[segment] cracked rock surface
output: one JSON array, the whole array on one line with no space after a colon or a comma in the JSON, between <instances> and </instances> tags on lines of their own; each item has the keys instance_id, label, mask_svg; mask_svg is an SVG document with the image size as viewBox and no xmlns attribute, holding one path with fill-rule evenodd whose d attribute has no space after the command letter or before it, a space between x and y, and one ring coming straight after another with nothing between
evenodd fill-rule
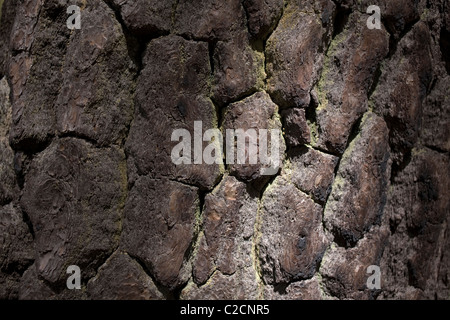
<instances>
[{"instance_id":1,"label":"cracked rock surface","mask_svg":"<svg viewBox=\"0 0 450 320\"><path fill-rule=\"evenodd\" d=\"M0 11L0 299L450 299L450 8L447 0L229 0L175 0L171 1L117 0L75 1L59 0L1 0ZM245 163L236 162L239 151L227 153L227 142L239 150L239 139L228 139L227 131L277 132L279 167L268 171L268 163L250 163L252 153L263 154L265 141L269 152L276 139L259 135L241 150ZM75 4L81 8L81 29L67 29L67 6ZM68 266L81 267L81 290L69 290L66 285ZM379 5L381 13L381 29L367 28L368 6ZM380 267L381 288L368 288L368 266ZM176 147L183 159L180 164L172 160Z\"/></svg>"}]
</instances>

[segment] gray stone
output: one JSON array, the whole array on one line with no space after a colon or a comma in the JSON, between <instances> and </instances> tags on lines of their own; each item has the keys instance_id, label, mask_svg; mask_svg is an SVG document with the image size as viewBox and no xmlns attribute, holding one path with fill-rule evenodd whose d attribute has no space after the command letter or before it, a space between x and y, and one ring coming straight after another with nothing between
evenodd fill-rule
<instances>
[{"instance_id":1,"label":"gray stone","mask_svg":"<svg viewBox=\"0 0 450 320\"><path fill-rule=\"evenodd\" d=\"M332 184L334 180L334 171L338 161L337 157L320 152L311 148L304 148L299 151L299 153L292 156L289 174L292 182L299 189L308 194L315 200L319 202L324 203L331 191Z\"/></svg>"},{"instance_id":2,"label":"gray stone","mask_svg":"<svg viewBox=\"0 0 450 320\"><path fill-rule=\"evenodd\" d=\"M203 233L199 245L198 251L194 260L193 279L195 283L201 285L205 283L213 272L217 270L224 275L231 275L241 269L241 273L246 272L250 274L254 274L253 267L254 260L253 245L254 228L257 211L257 201L249 195L243 182L239 182L235 177L229 176L224 179L213 192L205 197L205 204L203 212Z\"/></svg>"},{"instance_id":3,"label":"gray stone","mask_svg":"<svg viewBox=\"0 0 450 320\"><path fill-rule=\"evenodd\" d=\"M21 205L30 218L35 231L35 244L37 252L36 266L39 276L54 285L65 285L67 266L76 265L82 269L83 279L89 278L111 253L118 243L121 226L121 216L127 192L125 164L125 154L116 148L106 149L96 149L82 139L66 138L59 140L55 140L48 148L33 159L30 170L26 176Z\"/></svg>"},{"instance_id":4,"label":"gray stone","mask_svg":"<svg viewBox=\"0 0 450 320\"><path fill-rule=\"evenodd\" d=\"M256 154L250 154L250 142L246 143L245 150L245 164L238 163L237 149L240 147L236 144L234 151L234 159L227 158L226 161L230 166L230 170L231 174L247 181L255 180L261 177L261 169L269 169L270 165L264 162L260 156L260 138L261 136L260 129L267 129L267 152L270 158L277 159L281 167L284 158L285 146L284 140L281 134L281 122L277 113L278 108L271 100L269 95L264 92L259 92L241 101L232 104L228 107L224 116L223 129L223 134L226 142L227 130L232 129L236 130L240 129L248 133L252 128L258 136L256 148ZM271 142L272 136L272 129L279 131L279 146L278 155L271 155L272 146ZM251 159L257 157L256 164L250 163Z\"/></svg>"},{"instance_id":5,"label":"gray stone","mask_svg":"<svg viewBox=\"0 0 450 320\"><path fill-rule=\"evenodd\" d=\"M344 30L333 39L328 50L321 76L316 88L318 103L316 110L317 127L313 127L312 145L339 155L343 153L354 125L368 109L368 94L375 76L377 68L382 60L388 53L389 45L387 32L383 29L379 30L375 29L371 30L366 27L366 16L358 13L352 13L349 18Z\"/></svg>"},{"instance_id":6,"label":"gray stone","mask_svg":"<svg viewBox=\"0 0 450 320\"><path fill-rule=\"evenodd\" d=\"M306 195L300 191L284 176L278 176L263 195L260 211L260 235L257 247L263 281L268 284L278 284L311 278L317 270L328 243L322 228L322 208Z\"/></svg>"},{"instance_id":7,"label":"gray stone","mask_svg":"<svg viewBox=\"0 0 450 320\"><path fill-rule=\"evenodd\" d=\"M152 274L157 283L172 290L187 282L190 271L190 266L187 262L196 227L196 221L200 212L198 190L199 189L166 179L153 179L147 176L138 178L129 194L125 208L125 215L122 240L122 246L125 251L143 263Z\"/></svg>"},{"instance_id":8,"label":"gray stone","mask_svg":"<svg viewBox=\"0 0 450 320\"><path fill-rule=\"evenodd\" d=\"M151 279L137 262L132 260L127 254L120 252L116 252L99 270L97 275L89 281L87 288L88 293L91 299L98 300L159 300L164 298Z\"/></svg>"},{"instance_id":9,"label":"gray stone","mask_svg":"<svg viewBox=\"0 0 450 320\"><path fill-rule=\"evenodd\" d=\"M126 144L126 150L129 155L128 164L131 182L135 181L138 175L149 175L155 178L166 177L193 184L205 189L211 189L219 179L221 167L217 164L209 165L205 163L195 164L192 156L190 164L175 165L172 161L171 156L172 149L180 142L171 140L172 132L177 129L186 129L194 138L194 121L202 121L203 132L209 129L217 128L217 121L214 106L209 97L210 88L209 84L210 70L207 44L193 41L189 41L177 36L169 36L152 40L148 45L143 60L143 69L137 82L135 102L136 106L135 115ZM202 151L209 143L204 141Z\"/></svg>"},{"instance_id":10,"label":"gray stone","mask_svg":"<svg viewBox=\"0 0 450 320\"><path fill-rule=\"evenodd\" d=\"M388 130L384 120L369 111L361 121L360 132L352 141L342 157L330 196L325 207L324 216L327 228L332 231L335 237L335 241L344 246L353 246L373 224L380 223L386 201L390 175L390 155L388 141Z\"/></svg>"}]
</instances>

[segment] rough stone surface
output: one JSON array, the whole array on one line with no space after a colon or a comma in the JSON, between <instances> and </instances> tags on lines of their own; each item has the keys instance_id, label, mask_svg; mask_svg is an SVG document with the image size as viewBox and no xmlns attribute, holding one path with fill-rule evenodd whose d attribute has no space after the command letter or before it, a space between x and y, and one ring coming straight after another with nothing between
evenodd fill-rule
<instances>
[{"instance_id":1,"label":"rough stone surface","mask_svg":"<svg viewBox=\"0 0 450 320\"><path fill-rule=\"evenodd\" d=\"M213 272L217 270L226 275L233 275L237 270L246 271L254 276L254 272L252 268L254 255L252 251L252 240L254 236L254 228L257 210L257 202L247 192L245 184L238 181L235 177L229 176L222 180L221 184L210 194L206 196L203 211L204 218L203 223L203 235L200 241L198 251L194 263L193 276L194 282L200 285L205 283Z\"/></svg>"},{"instance_id":2,"label":"rough stone surface","mask_svg":"<svg viewBox=\"0 0 450 320\"><path fill-rule=\"evenodd\" d=\"M243 32L228 42L220 41L215 45L213 57L214 66L213 99L217 104L222 106L247 95L263 87L263 83L265 75L264 66L264 55L252 49L249 42L247 33Z\"/></svg>"},{"instance_id":3,"label":"rough stone surface","mask_svg":"<svg viewBox=\"0 0 450 320\"><path fill-rule=\"evenodd\" d=\"M76 0L0 0L0 299L303 299L450 299L450 136L449 132L450 10L448 0L167 0ZM259 156L256 163L239 164L226 153L226 129L275 129L280 131L279 169L260 172L268 166ZM81 270L81 290L69 290L66 285L68 265L78 265ZM75 4L81 8L81 29L67 29L67 6ZM368 266L380 266L381 289L367 289ZM381 7L381 29L368 29L369 5ZM263 139L256 140L256 152L264 150ZM208 165L213 152L224 156ZM202 135L213 128L214 140ZM250 145L242 149L248 162ZM175 150L185 158L178 165ZM268 151L275 139L269 136Z\"/></svg>"},{"instance_id":4,"label":"rough stone surface","mask_svg":"<svg viewBox=\"0 0 450 320\"><path fill-rule=\"evenodd\" d=\"M448 195L449 185L450 162L448 157L426 148L414 151L409 165L393 180L393 188L389 195L386 212L390 227L395 232L391 238L390 244L383 258L383 264L385 272L385 279L390 283L389 288L394 288L383 292L383 298L390 298L395 295L408 299L412 297L401 291L397 293L392 282L397 282L403 287L408 287L420 297L424 298L433 294L430 292L438 292L438 299L447 299L449 294L448 288L444 289L448 276L448 268L442 268L439 263L440 258L443 264L448 258L448 224L449 218L448 211L450 204ZM405 273L410 275L406 278L402 277ZM410 243L406 248L404 243ZM419 204L415 199L420 199Z\"/></svg>"},{"instance_id":5,"label":"rough stone surface","mask_svg":"<svg viewBox=\"0 0 450 320\"><path fill-rule=\"evenodd\" d=\"M310 129L306 120L305 109L293 108L292 109L284 110L281 114L284 120L284 124L286 144L291 147L296 147L311 143Z\"/></svg>"},{"instance_id":6,"label":"rough stone surface","mask_svg":"<svg viewBox=\"0 0 450 320\"><path fill-rule=\"evenodd\" d=\"M311 278L316 272L328 243L322 228L322 211L320 206L313 202L308 196L297 189L290 181L286 180L284 175L276 178L264 194L260 210L260 237L257 250L259 256L262 275L264 282L270 284L285 284L293 281Z\"/></svg>"},{"instance_id":7,"label":"rough stone surface","mask_svg":"<svg viewBox=\"0 0 450 320\"><path fill-rule=\"evenodd\" d=\"M312 197L316 201L324 203L331 191L331 189L334 179L334 171L338 162L338 158L310 148L303 148L297 152L299 153L294 152L290 159L291 161L291 165L288 170L292 183L298 188Z\"/></svg>"},{"instance_id":8,"label":"rough stone surface","mask_svg":"<svg viewBox=\"0 0 450 320\"><path fill-rule=\"evenodd\" d=\"M196 218L199 211L198 189L168 180L157 180L146 176L138 179L129 194L125 210L123 245L125 250L131 255L143 263L152 273L158 283L168 288L173 289L181 285L189 275L185 261L188 257L190 247L194 237Z\"/></svg>"},{"instance_id":9,"label":"rough stone surface","mask_svg":"<svg viewBox=\"0 0 450 320\"><path fill-rule=\"evenodd\" d=\"M215 272L214 274L208 282L199 288L195 284L189 283L180 295L181 299L202 300L236 300L251 299L255 300L259 297L258 290L258 283L254 275L251 275L238 269L236 273L230 276L225 276L219 271Z\"/></svg>"},{"instance_id":10,"label":"rough stone surface","mask_svg":"<svg viewBox=\"0 0 450 320\"><path fill-rule=\"evenodd\" d=\"M322 289L320 287L320 282L316 276L311 279L297 282L294 282L288 285L268 286L265 287L264 295L264 299L271 300L319 300L326 299L326 296L322 293Z\"/></svg>"},{"instance_id":11,"label":"rough stone surface","mask_svg":"<svg viewBox=\"0 0 450 320\"><path fill-rule=\"evenodd\" d=\"M267 42L266 49L266 63L268 91L276 103L281 107L305 107L309 105L310 99L310 92L319 75L323 60L323 53L330 30L330 24L326 24L326 28L323 27L319 16L312 11L302 11L296 3L289 3L285 10L276 30L272 34ZM332 11L332 9L325 7L325 10Z\"/></svg>"},{"instance_id":12,"label":"rough stone surface","mask_svg":"<svg viewBox=\"0 0 450 320\"><path fill-rule=\"evenodd\" d=\"M178 141L171 141L171 134L168 129L187 129L194 138L194 121L202 121L203 132L209 129L217 128L214 106L208 96L210 89L209 83L210 69L207 44L199 42L189 41L177 36L170 36L152 40L146 49L143 60L143 69L137 82L135 103L136 107L135 115L126 144L126 150L129 155L128 162L130 173L130 178L134 181L137 175L150 175L155 178L166 177L197 185L203 188L211 189L219 177L219 165L194 164L193 156L191 163L177 166L172 162L171 151ZM209 143L204 142L202 147L206 147Z\"/></svg>"},{"instance_id":13,"label":"rough stone surface","mask_svg":"<svg viewBox=\"0 0 450 320\"><path fill-rule=\"evenodd\" d=\"M23 221L22 214L13 204L0 207L0 289L0 299L17 298L19 286L18 284L20 277L26 269L34 260L33 239L25 222Z\"/></svg>"},{"instance_id":14,"label":"rough stone surface","mask_svg":"<svg viewBox=\"0 0 450 320\"><path fill-rule=\"evenodd\" d=\"M10 89L5 77L0 80L0 206L8 203L13 200L14 197L18 190L16 182L16 178L14 168L14 153L9 144L8 137L11 120L11 105L9 99Z\"/></svg>"},{"instance_id":15,"label":"rough stone surface","mask_svg":"<svg viewBox=\"0 0 450 320\"><path fill-rule=\"evenodd\" d=\"M448 125L450 122L450 99L448 95L441 94L450 91L450 78L448 75L442 79L438 79L435 85L435 89L429 94L424 102L422 125L422 129L419 134L424 144L432 148L446 152L450 152L450 129Z\"/></svg>"},{"instance_id":16,"label":"rough stone surface","mask_svg":"<svg viewBox=\"0 0 450 320\"><path fill-rule=\"evenodd\" d=\"M89 277L99 267L118 244L121 226L120 220L126 195L125 155L115 148L105 150L92 147L87 141L70 138L64 138L53 142L48 148L33 159L26 178L21 201L22 208L29 216L34 229L37 255L36 265L39 276L50 283L65 283L67 266L76 265L83 269L83 277Z\"/></svg>"},{"instance_id":17,"label":"rough stone surface","mask_svg":"<svg viewBox=\"0 0 450 320\"><path fill-rule=\"evenodd\" d=\"M384 121L373 113L368 113L362 120L360 132L351 143L341 159L331 194L324 211L326 227L334 233L336 242L340 242L346 246L353 246L373 224L379 223L386 202L390 172L390 156L388 140L388 130Z\"/></svg>"},{"instance_id":18,"label":"rough stone surface","mask_svg":"<svg viewBox=\"0 0 450 320\"><path fill-rule=\"evenodd\" d=\"M17 7L15 19L10 38L10 44L13 54L9 66L9 80L12 92L12 123L10 137L12 144L16 148L31 150L43 147L56 132L56 117L54 107L61 85L62 73L70 30L66 26L66 17L65 10L60 11L56 16L44 7L41 11L42 1L38 0L29 0ZM46 27L54 22L54 28Z\"/></svg>"},{"instance_id":19,"label":"rough stone surface","mask_svg":"<svg viewBox=\"0 0 450 320\"><path fill-rule=\"evenodd\" d=\"M390 129L389 135L390 145L394 147L394 160L396 164L401 164L405 159L406 154L412 149L418 137L418 133L421 120L422 108L422 102L427 95L432 78L431 60L430 53L430 37L428 29L424 22L418 22L406 36L399 41L397 51L390 61L384 65L379 84L372 98L376 111L384 116Z\"/></svg>"},{"instance_id":20,"label":"rough stone surface","mask_svg":"<svg viewBox=\"0 0 450 320\"><path fill-rule=\"evenodd\" d=\"M97 276L90 281L87 287L88 293L92 299L101 300L159 300L165 298L158 290L151 279L137 262L132 260L127 254L117 252L99 269Z\"/></svg>"},{"instance_id":21,"label":"rough stone surface","mask_svg":"<svg viewBox=\"0 0 450 320\"><path fill-rule=\"evenodd\" d=\"M176 1L172 0L161 1L155 0L106 0L106 2L116 8L124 22L126 28L127 28L132 32L136 34L145 36L165 33L171 31L173 12Z\"/></svg>"},{"instance_id":22,"label":"rough stone surface","mask_svg":"<svg viewBox=\"0 0 450 320\"><path fill-rule=\"evenodd\" d=\"M232 0L225 2L218 0L206 0L202 1L188 0L179 0L175 14L175 21L174 30L177 34L181 34L190 38L206 40L211 41L215 40L228 41L234 38L242 32L247 31L246 24L245 11L240 0Z\"/></svg>"},{"instance_id":23,"label":"rough stone surface","mask_svg":"<svg viewBox=\"0 0 450 320\"><path fill-rule=\"evenodd\" d=\"M263 162L261 155L261 129L267 130L267 155L274 159L278 158L278 162L281 164L284 157L285 145L284 140L281 136L281 122L277 113L278 108L272 101L267 93L263 92L259 92L239 102L231 104L227 109L224 117L223 132L224 136L228 139L227 130L243 130L247 133L254 131L258 139L253 142L246 138L245 151L245 163L239 163L239 158L237 149L239 148L239 141L237 138L234 150L234 156L228 157L228 152L226 152L226 163L229 164L231 174L248 181L254 180L260 178L262 170L271 168L270 164ZM272 130L278 130L279 149L274 151L279 153L272 155ZM257 158L256 164L250 163ZM255 143L255 147L250 147ZM228 149L229 143L226 147Z\"/></svg>"},{"instance_id":24,"label":"rough stone surface","mask_svg":"<svg viewBox=\"0 0 450 320\"><path fill-rule=\"evenodd\" d=\"M344 30L333 39L327 52L321 77L316 89L318 101L318 105L315 111L317 122L313 127L313 145L336 154L342 154L346 147L353 126L368 108L368 93L371 87L378 65L388 52L388 34L384 29L378 30L371 30L365 27L367 16L357 13L353 13L348 18L348 22ZM353 25L358 26L353 29Z\"/></svg>"},{"instance_id":25,"label":"rough stone surface","mask_svg":"<svg viewBox=\"0 0 450 320\"><path fill-rule=\"evenodd\" d=\"M247 18L249 31L253 37L263 39L271 32L272 32L283 11L284 4L284 0L244 0L243 4L247 14Z\"/></svg>"},{"instance_id":26,"label":"rough stone surface","mask_svg":"<svg viewBox=\"0 0 450 320\"><path fill-rule=\"evenodd\" d=\"M367 268L372 265L380 265L380 262L389 232L385 227L376 227L362 239L358 243L356 247L347 249L340 247L331 246L324 256L320 271L325 281L325 287L328 293L341 299L373 299L378 294L377 290L369 290L366 285L368 277L372 274L367 274ZM381 281L381 288L385 284Z\"/></svg>"},{"instance_id":27,"label":"rough stone surface","mask_svg":"<svg viewBox=\"0 0 450 320\"><path fill-rule=\"evenodd\" d=\"M57 126L59 133L83 137L104 146L114 143L120 143L125 137L132 116L133 106L132 96L134 85L132 81L133 75L131 69L135 68L134 64L129 61L127 45L121 26L115 19L114 13L101 1L97 1L95 5L88 6L83 12L83 26L80 31L71 35L69 42L62 72L64 79L61 84L55 106Z\"/></svg>"}]
</instances>

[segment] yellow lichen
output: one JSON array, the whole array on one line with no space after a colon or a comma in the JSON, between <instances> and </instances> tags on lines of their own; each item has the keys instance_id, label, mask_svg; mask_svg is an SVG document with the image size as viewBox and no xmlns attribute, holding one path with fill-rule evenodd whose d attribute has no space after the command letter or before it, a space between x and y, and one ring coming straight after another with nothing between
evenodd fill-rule
<instances>
[{"instance_id":1,"label":"yellow lichen","mask_svg":"<svg viewBox=\"0 0 450 320\"><path fill-rule=\"evenodd\" d=\"M2 12L2 8L4 1L5 0L0 0L0 22L1 24Z\"/></svg>"}]
</instances>

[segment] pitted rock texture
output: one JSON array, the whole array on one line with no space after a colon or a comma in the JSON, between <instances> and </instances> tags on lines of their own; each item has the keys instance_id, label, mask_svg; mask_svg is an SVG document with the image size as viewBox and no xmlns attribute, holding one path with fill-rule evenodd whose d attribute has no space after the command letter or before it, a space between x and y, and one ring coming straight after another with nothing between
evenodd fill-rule
<instances>
[{"instance_id":1,"label":"pitted rock texture","mask_svg":"<svg viewBox=\"0 0 450 320\"><path fill-rule=\"evenodd\" d=\"M223 133L226 138L226 158L229 165L230 173L241 179L249 181L264 177L264 170L270 170L272 162L282 163L285 146L284 140L281 136L281 123L277 111L277 107L271 100L269 95L264 92L259 92L241 101L229 105L225 112L223 124ZM239 129L247 133L253 133L253 138L249 138L244 150L242 147L242 139L236 138L236 143L233 138L230 142L229 130L233 130L236 135ZM272 154L272 144L278 143L277 154ZM242 161L242 156L240 156L241 150L246 161ZM262 150L262 145L266 146L266 151Z\"/></svg>"},{"instance_id":2,"label":"pitted rock texture","mask_svg":"<svg viewBox=\"0 0 450 320\"><path fill-rule=\"evenodd\" d=\"M312 277L316 272L328 243L327 239L322 227L322 208L306 195L299 190L281 174L264 194L261 204L259 220L261 236L257 244L257 249L264 282L268 284L284 284Z\"/></svg>"},{"instance_id":3,"label":"pitted rock texture","mask_svg":"<svg viewBox=\"0 0 450 320\"><path fill-rule=\"evenodd\" d=\"M199 0L98 0L94 1L42 0L0 0L0 299L450 299L450 99L450 8L446 0ZM226 153L228 130L259 133L242 150ZM81 268L81 290L69 290L66 285L70 264ZM68 5L81 7L81 29L67 29ZM381 13L381 29L367 28L368 6L379 5ZM380 266L381 288L367 288L368 266ZM272 172L259 156L256 163L250 163L252 152L260 154L265 148L279 165ZM279 141L279 154L270 154L277 137ZM259 132L268 129L267 146ZM245 163L237 163L238 152L243 152ZM237 150L238 138L229 141ZM217 156L211 164L212 149Z\"/></svg>"}]
</instances>

